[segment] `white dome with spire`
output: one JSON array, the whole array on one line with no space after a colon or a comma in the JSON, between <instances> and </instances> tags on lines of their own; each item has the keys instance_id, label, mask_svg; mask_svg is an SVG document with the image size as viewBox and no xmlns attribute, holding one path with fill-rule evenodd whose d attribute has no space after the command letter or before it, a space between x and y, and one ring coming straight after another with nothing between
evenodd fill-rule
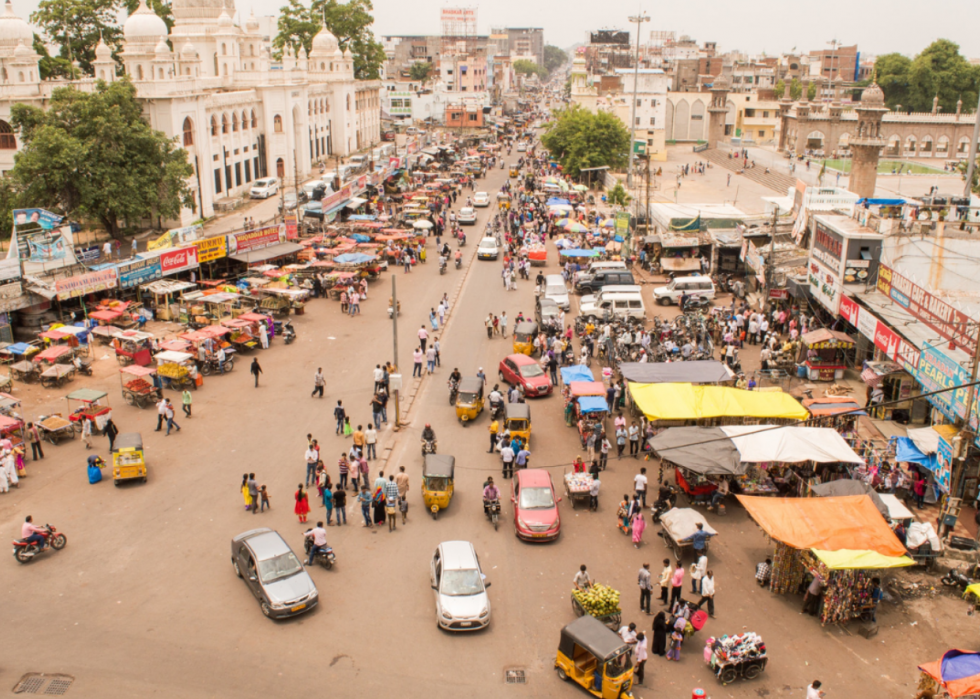
<instances>
[{"instance_id":1,"label":"white dome with spire","mask_svg":"<svg viewBox=\"0 0 980 699\"><path fill-rule=\"evenodd\" d=\"M22 41L29 45L33 45L34 35L33 31L29 24L14 13L13 7L11 1L7 0L3 13L0 17L0 47L7 47L14 48Z\"/></svg>"},{"instance_id":2,"label":"white dome with spire","mask_svg":"<svg viewBox=\"0 0 980 699\"><path fill-rule=\"evenodd\" d=\"M197 60L199 56L197 49L188 39L180 49L180 60L187 61Z\"/></svg>"},{"instance_id":3,"label":"white dome with spire","mask_svg":"<svg viewBox=\"0 0 980 699\"><path fill-rule=\"evenodd\" d=\"M29 60L35 57L35 53L32 48L30 48L21 40L14 52L14 58L22 60Z\"/></svg>"},{"instance_id":4,"label":"white dome with spire","mask_svg":"<svg viewBox=\"0 0 980 699\"><path fill-rule=\"evenodd\" d=\"M138 8L124 23L123 31L126 42L147 43L156 44L160 38L166 39L168 32L166 24L153 10L148 8L144 0L140 0Z\"/></svg>"},{"instance_id":5,"label":"white dome with spire","mask_svg":"<svg viewBox=\"0 0 980 699\"><path fill-rule=\"evenodd\" d=\"M223 10L219 16L218 21L219 27L226 28L233 28L233 21L227 10Z\"/></svg>"},{"instance_id":6,"label":"white dome with spire","mask_svg":"<svg viewBox=\"0 0 980 699\"><path fill-rule=\"evenodd\" d=\"M339 50L339 45L337 39L324 25L321 30L317 33L313 39L310 54L312 56L318 57L326 55L332 55Z\"/></svg>"},{"instance_id":7,"label":"white dome with spire","mask_svg":"<svg viewBox=\"0 0 980 699\"><path fill-rule=\"evenodd\" d=\"M96 47L95 52L97 60L103 61L112 60L112 51L100 36L100 40Z\"/></svg>"},{"instance_id":8,"label":"white dome with spire","mask_svg":"<svg viewBox=\"0 0 980 699\"><path fill-rule=\"evenodd\" d=\"M250 14L246 21L245 28L250 33L257 33L260 29L260 24L258 20L255 16L253 9Z\"/></svg>"},{"instance_id":9,"label":"white dome with spire","mask_svg":"<svg viewBox=\"0 0 980 699\"><path fill-rule=\"evenodd\" d=\"M165 39L161 37L155 48L155 54L158 59L169 59L172 55L169 47Z\"/></svg>"}]
</instances>

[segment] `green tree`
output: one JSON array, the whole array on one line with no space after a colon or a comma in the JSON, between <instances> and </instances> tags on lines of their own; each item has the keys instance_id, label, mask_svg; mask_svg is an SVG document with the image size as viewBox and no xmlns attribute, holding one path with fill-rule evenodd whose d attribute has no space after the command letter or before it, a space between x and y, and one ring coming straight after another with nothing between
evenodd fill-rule
<instances>
[{"instance_id":1,"label":"green tree","mask_svg":"<svg viewBox=\"0 0 980 699\"><path fill-rule=\"evenodd\" d=\"M194 172L183 149L161 132L153 130L143 118L142 105L136 100L136 90L127 77L113 83L97 82L95 91L89 94L68 86L54 90L47 109L16 103L11 110L11 124L20 134L22 150L15 155L13 182L22 192L22 199L76 218L86 217L98 220L110 237L122 239L124 227L154 216L176 218L182 206L193 207L194 203L187 181Z\"/></svg>"},{"instance_id":2,"label":"green tree","mask_svg":"<svg viewBox=\"0 0 980 699\"><path fill-rule=\"evenodd\" d=\"M433 66L431 63L418 61L412 64L409 69L409 77L413 82L418 82L423 86L430 80L433 70Z\"/></svg>"},{"instance_id":3,"label":"green tree","mask_svg":"<svg viewBox=\"0 0 980 699\"><path fill-rule=\"evenodd\" d=\"M779 79L774 87L774 95L777 100L782 99L785 91L785 82L783 79Z\"/></svg>"},{"instance_id":4,"label":"green tree","mask_svg":"<svg viewBox=\"0 0 980 699\"><path fill-rule=\"evenodd\" d=\"M627 206L630 202L631 198L627 191L623 186L621 182L618 182L609 192L607 196L608 202L613 205Z\"/></svg>"},{"instance_id":5,"label":"green tree","mask_svg":"<svg viewBox=\"0 0 980 699\"><path fill-rule=\"evenodd\" d=\"M970 108L977 100L977 91L980 86L980 66L973 66L960 54L958 45L946 39L938 39L912 59L896 54L887 54L878 58L875 65L877 80L885 95L886 105L892 109L901 104L904 111L931 112L934 98L938 97L940 106L945 113L954 113L959 99Z\"/></svg>"},{"instance_id":6,"label":"green tree","mask_svg":"<svg viewBox=\"0 0 980 699\"><path fill-rule=\"evenodd\" d=\"M980 156L978 156L974 169L971 186L971 191L976 194L980 194ZM962 160L957 166L963 180L966 181L968 165L966 160ZM1 227L0 230L4 230Z\"/></svg>"},{"instance_id":7,"label":"green tree","mask_svg":"<svg viewBox=\"0 0 980 699\"><path fill-rule=\"evenodd\" d=\"M568 58L565 51L553 45L546 45L544 48L543 63L545 69L549 75L553 73L567 62Z\"/></svg>"},{"instance_id":8,"label":"green tree","mask_svg":"<svg viewBox=\"0 0 980 699\"><path fill-rule=\"evenodd\" d=\"M572 176L577 176L583 168L608 166L612 168L622 167L627 162L630 137L628 131L616 117L607 112L592 113L574 104L558 114L550 129L542 137L542 143L561 163L565 172Z\"/></svg>"},{"instance_id":9,"label":"green tree","mask_svg":"<svg viewBox=\"0 0 980 699\"><path fill-rule=\"evenodd\" d=\"M910 102L909 79L909 72L912 63L911 59L897 53L890 53L877 57L875 64L875 74L877 82L885 96L885 103L888 108L893 109L898 105L908 106Z\"/></svg>"},{"instance_id":10,"label":"green tree","mask_svg":"<svg viewBox=\"0 0 980 699\"><path fill-rule=\"evenodd\" d=\"M95 59L95 49L101 36L109 46L117 45L121 37L121 28L116 20L120 9L119 0L41 0L36 11L29 16L32 23L42 28L48 39L60 46L59 56L69 61L77 61L81 69L87 74L92 75L92 63Z\"/></svg>"},{"instance_id":11,"label":"green tree","mask_svg":"<svg viewBox=\"0 0 980 699\"><path fill-rule=\"evenodd\" d=\"M513 68L515 73L527 76L538 75L542 80L547 78L548 73L544 68L533 61L526 59L519 59L513 62Z\"/></svg>"},{"instance_id":12,"label":"green tree","mask_svg":"<svg viewBox=\"0 0 980 699\"><path fill-rule=\"evenodd\" d=\"M800 99L802 92L802 85L797 78L793 78L790 85L790 95L791 99L795 101Z\"/></svg>"},{"instance_id":13,"label":"green tree","mask_svg":"<svg viewBox=\"0 0 980 699\"><path fill-rule=\"evenodd\" d=\"M53 78L71 77L72 73L77 73L74 77L78 77L78 70L73 68L68 60L59 56L52 57L41 37L34 33L33 49L40 56L39 65L39 71L41 80L47 80Z\"/></svg>"},{"instance_id":14,"label":"green tree","mask_svg":"<svg viewBox=\"0 0 980 699\"><path fill-rule=\"evenodd\" d=\"M817 87L815 82L808 83L807 95L807 99L811 101L816 97L817 91Z\"/></svg>"},{"instance_id":15,"label":"green tree","mask_svg":"<svg viewBox=\"0 0 980 699\"><path fill-rule=\"evenodd\" d=\"M297 52L303 47L310 52L313 38L320 30L325 22L328 29L337 39L341 50L349 48L353 55L355 77L359 79L377 79L385 59L383 46L376 40L370 29L374 21L372 4L370 0L352 0L346 3L339 3L335 0L312 0L311 6L307 7L299 0L289 0L288 4L281 7L278 23L278 33L273 41L276 56L281 58L283 48L288 44Z\"/></svg>"}]
</instances>

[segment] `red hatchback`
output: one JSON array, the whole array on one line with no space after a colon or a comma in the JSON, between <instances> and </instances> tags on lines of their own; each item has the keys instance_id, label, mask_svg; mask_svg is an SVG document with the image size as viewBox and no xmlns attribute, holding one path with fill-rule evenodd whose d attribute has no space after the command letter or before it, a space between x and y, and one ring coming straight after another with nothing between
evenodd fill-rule
<instances>
[{"instance_id":1,"label":"red hatchback","mask_svg":"<svg viewBox=\"0 0 980 699\"><path fill-rule=\"evenodd\" d=\"M520 386L527 397L533 397L549 395L553 390L553 386L546 372L536 360L523 354L513 354L502 360L499 366L499 374L500 380L508 384Z\"/></svg>"},{"instance_id":2,"label":"red hatchback","mask_svg":"<svg viewBox=\"0 0 980 699\"><path fill-rule=\"evenodd\" d=\"M560 529L560 517L557 504L562 500L556 496L550 474L544 469L516 470L512 483L512 501L514 505L515 531L518 538L527 541L553 541L559 537Z\"/></svg>"}]
</instances>

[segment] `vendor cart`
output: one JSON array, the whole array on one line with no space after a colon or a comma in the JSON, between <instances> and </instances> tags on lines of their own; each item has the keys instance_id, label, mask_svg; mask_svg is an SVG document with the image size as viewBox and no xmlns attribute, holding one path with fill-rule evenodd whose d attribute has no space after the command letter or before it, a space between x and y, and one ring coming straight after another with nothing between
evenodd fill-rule
<instances>
[{"instance_id":1,"label":"vendor cart","mask_svg":"<svg viewBox=\"0 0 980 699\"><path fill-rule=\"evenodd\" d=\"M48 388L53 388L60 387L73 380L76 369L73 365L58 364L54 364L49 367L40 373L40 382L43 387Z\"/></svg>"},{"instance_id":2,"label":"vendor cart","mask_svg":"<svg viewBox=\"0 0 980 699\"><path fill-rule=\"evenodd\" d=\"M583 473L565 473L563 477L565 491L568 499L574 509L576 502L584 502L587 506L589 502L590 491L593 481L593 477L588 473Z\"/></svg>"},{"instance_id":3,"label":"vendor cart","mask_svg":"<svg viewBox=\"0 0 980 699\"><path fill-rule=\"evenodd\" d=\"M244 320L240 317L236 319L225 319L221 321L221 325L230 329L230 333L228 340L235 349L240 353L246 353L260 346L260 342L255 329L255 323Z\"/></svg>"},{"instance_id":4,"label":"vendor cart","mask_svg":"<svg viewBox=\"0 0 980 699\"><path fill-rule=\"evenodd\" d=\"M162 400L162 390L153 383L151 378L156 372L155 367L143 367L135 365L131 365L120 369L123 399L129 404L137 406L142 409L148 405L152 405Z\"/></svg>"},{"instance_id":5,"label":"vendor cart","mask_svg":"<svg viewBox=\"0 0 980 699\"><path fill-rule=\"evenodd\" d=\"M11 376L15 379L27 383L33 382L39 379L39 366L28 360L23 360L10 365Z\"/></svg>"},{"instance_id":6,"label":"vendor cart","mask_svg":"<svg viewBox=\"0 0 980 699\"><path fill-rule=\"evenodd\" d=\"M707 645L704 655L706 663L723 685L729 684L741 677L750 680L757 678L766 669L768 658L765 645L756 633L743 633L714 639Z\"/></svg>"},{"instance_id":7,"label":"vendor cart","mask_svg":"<svg viewBox=\"0 0 980 699\"><path fill-rule=\"evenodd\" d=\"M689 508L674 508L662 514L660 519L662 528L661 535L666 547L673 550L674 556L678 563L682 560L682 553L684 548L692 547L692 543L683 541L694 534L697 530L697 523L701 524L704 531L712 536L716 536L718 532L710 525L700 512ZM708 550L708 541L704 549Z\"/></svg>"},{"instance_id":8,"label":"vendor cart","mask_svg":"<svg viewBox=\"0 0 980 699\"><path fill-rule=\"evenodd\" d=\"M104 325L93 328L91 332L95 342L101 345L109 345L116 333L122 332L121 328L111 325Z\"/></svg>"},{"instance_id":9,"label":"vendor cart","mask_svg":"<svg viewBox=\"0 0 980 699\"><path fill-rule=\"evenodd\" d=\"M69 418L75 431L81 434L83 426L83 418L88 418L92 420L94 425L93 433L100 432L111 417L111 408L108 404L107 393L96 389L85 388L74 391L66 396ZM72 401L79 403L81 407L73 408ZM106 400L104 406L100 401Z\"/></svg>"},{"instance_id":10,"label":"vendor cart","mask_svg":"<svg viewBox=\"0 0 980 699\"><path fill-rule=\"evenodd\" d=\"M53 414L48 416L42 416L36 420L34 424L39 430L41 437L53 445L57 445L62 439L74 439L75 432L73 423L59 414Z\"/></svg>"},{"instance_id":11,"label":"vendor cart","mask_svg":"<svg viewBox=\"0 0 980 699\"><path fill-rule=\"evenodd\" d=\"M196 388L197 369L194 363L194 355L187 353L168 350L156 354L154 358L157 362L157 373L163 383L164 387L174 390L182 390L186 388Z\"/></svg>"},{"instance_id":12,"label":"vendor cart","mask_svg":"<svg viewBox=\"0 0 980 699\"><path fill-rule=\"evenodd\" d=\"M596 590L601 594L609 593L615 595L614 609L606 613L598 612L592 609L587 609L579 599L579 597L585 598L588 594L588 590L585 591L573 590L571 596L571 603L573 611L578 618L588 613L606 626L614 630L618 630L622 621L621 609L618 606L618 601L619 593L612 589L597 583L591 587Z\"/></svg>"},{"instance_id":13,"label":"vendor cart","mask_svg":"<svg viewBox=\"0 0 980 699\"><path fill-rule=\"evenodd\" d=\"M132 363L142 366L147 366L153 361L150 346L153 334L139 331L120 331L113 336L113 345L118 363L122 366Z\"/></svg>"},{"instance_id":14,"label":"vendor cart","mask_svg":"<svg viewBox=\"0 0 980 699\"><path fill-rule=\"evenodd\" d=\"M8 391L12 390L13 383L10 374L0 374L0 391Z\"/></svg>"},{"instance_id":15,"label":"vendor cart","mask_svg":"<svg viewBox=\"0 0 980 699\"><path fill-rule=\"evenodd\" d=\"M700 476L680 466L675 465L675 481L679 489L687 495L689 503L703 503L709 499L711 495L718 487L716 483L701 478Z\"/></svg>"}]
</instances>

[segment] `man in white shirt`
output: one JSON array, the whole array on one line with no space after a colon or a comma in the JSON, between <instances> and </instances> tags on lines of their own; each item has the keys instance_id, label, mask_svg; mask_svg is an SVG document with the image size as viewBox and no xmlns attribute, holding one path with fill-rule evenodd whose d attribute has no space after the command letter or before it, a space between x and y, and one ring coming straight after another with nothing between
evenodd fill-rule
<instances>
[{"instance_id":1,"label":"man in white shirt","mask_svg":"<svg viewBox=\"0 0 980 699\"><path fill-rule=\"evenodd\" d=\"M312 397L318 394L320 398L323 398L325 383L325 378L322 372L322 368L318 368L314 376L314 389L310 396Z\"/></svg>"},{"instance_id":2,"label":"man in white shirt","mask_svg":"<svg viewBox=\"0 0 980 699\"><path fill-rule=\"evenodd\" d=\"M647 508L646 499L647 484L648 480L646 475L646 468L641 468L639 473L634 478L634 487L636 495L641 500L643 508Z\"/></svg>"},{"instance_id":3,"label":"man in white shirt","mask_svg":"<svg viewBox=\"0 0 980 699\"><path fill-rule=\"evenodd\" d=\"M587 567L584 564L580 566L580 570L575 575L573 579L573 584L577 590L583 590L591 587L593 583L591 577L587 571Z\"/></svg>"},{"instance_id":4,"label":"man in white shirt","mask_svg":"<svg viewBox=\"0 0 980 699\"><path fill-rule=\"evenodd\" d=\"M315 484L315 473L317 464L319 457L318 451L314 448L312 442L305 453L306 469L306 485L309 486Z\"/></svg>"},{"instance_id":5,"label":"man in white shirt","mask_svg":"<svg viewBox=\"0 0 980 699\"><path fill-rule=\"evenodd\" d=\"M597 511L599 494L601 485L600 479L596 476L590 485L590 489L589 494L590 496L589 511Z\"/></svg>"},{"instance_id":6,"label":"man in white shirt","mask_svg":"<svg viewBox=\"0 0 980 699\"><path fill-rule=\"evenodd\" d=\"M155 431L161 431L166 412L167 406L166 400L164 399L159 402L156 405L158 412L158 418L157 425Z\"/></svg>"},{"instance_id":7,"label":"man in white shirt","mask_svg":"<svg viewBox=\"0 0 980 699\"><path fill-rule=\"evenodd\" d=\"M374 392L377 393L379 389L383 386L384 371L379 363L373 371L374 381Z\"/></svg>"},{"instance_id":8,"label":"man in white shirt","mask_svg":"<svg viewBox=\"0 0 980 699\"><path fill-rule=\"evenodd\" d=\"M821 690L822 684L819 680L814 680L807 688L806 699L821 699L825 696L825 692Z\"/></svg>"},{"instance_id":9,"label":"man in white shirt","mask_svg":"<svg viewBox=\"0 0 980 699\"><path fill-rule=\"evenodd\" d=\"M500 450L503 468L503 477L505 478L513 476L513 467L515 456L515 454L509 443Z\"/></svg>"},{"instance_id":10,"label":"man in white shirt","mask_svg":"<svg viewBox=\"0 0 980 699\"><path fill-rule=\"evenodd\" d=\"M708 561L706 556L703 552L693 565L691 570L692 588L692 593L700 593L701 591L700 584L706 573Z\"/></svg>"},{"instance_id":11,"label":"man in white shirt","mask_svg":"<svg viewBox=\"0 0 980 699\"><path fill-rule=\"evenodd\" d=\"M619 630L619 634L623 642L631 646L631 651L637 642L636 624L631 622L628 626L624 626Z\"/></svg>"},{"instance_id":12,"label":"man in white shirt","mask_svg":"<svg viewBox=\"0 0 980 699\"><path fill-rule=\"evenodd\" d=\"M305 533L305 537L313 539L313 545L311 548L308 560L306 566L312 566L314 558L318 552L326 550L327 546L326 531L323 527L323 522L317 522L316 527Z\"/></svg>"},{"instance_id":13,"label":"man in white shirt","mask_svg":"<svg viewBox=\"0 0 980 699\"><path fill-rule=\"evenodd\" d=\"M714 604L715 584L712 570L707 570L701 581L701 599L696 606L700 609L703 604L707 601L709 617L714 618Z\"/></svg>"}]
</instances>

